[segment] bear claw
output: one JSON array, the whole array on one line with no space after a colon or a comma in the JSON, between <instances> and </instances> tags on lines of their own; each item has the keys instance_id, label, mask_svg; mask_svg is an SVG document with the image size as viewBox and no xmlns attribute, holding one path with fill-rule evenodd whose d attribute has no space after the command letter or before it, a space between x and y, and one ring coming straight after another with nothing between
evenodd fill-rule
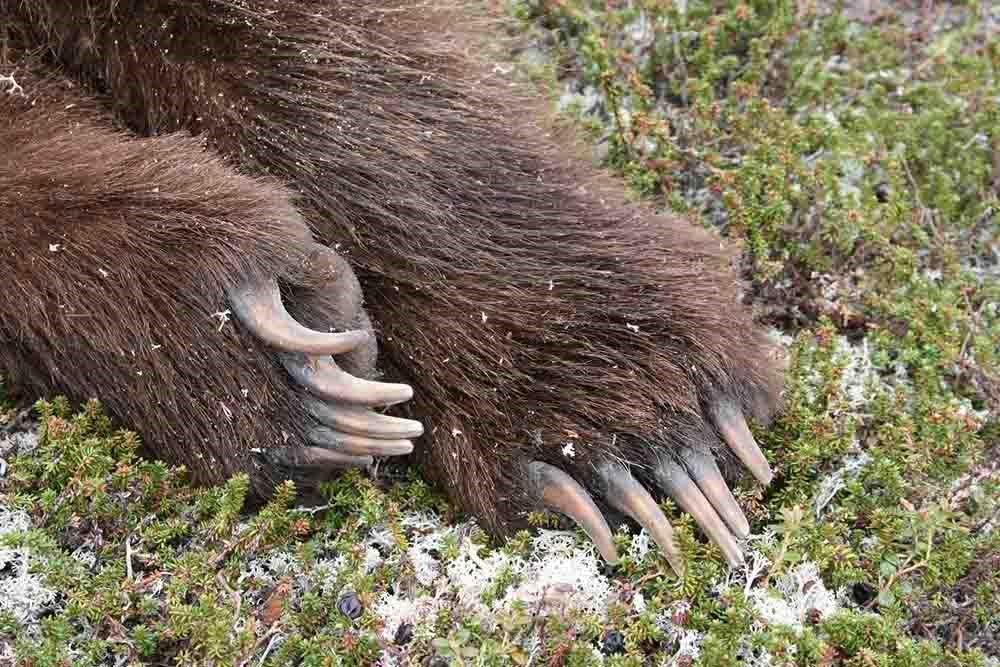
<instances>
[{"instance_id":1,"label":"bear claw","mask_svg":"<svg viewBox=\"0 0 1000 667\"><path fill-rule=\"evenodd\" d=\"M281 455L282 463L304 466L361 467L372 464L372 456L408 455L413 449L411 439L424 433L420 422L383 415L367 408L395 404L409 400L413 393L410 385L378 382L355 377L341 369L331 355L346 353L369 341L371 333L361 330L338 333L324 333L307 328L294 319L284 307L276 280L248 283L226 292L234 313L239 321L255 336L278 351L278 356L289 375L313 396L304 399L309 413L322 424L309 431L308 438L313 446Z\"/></svg>"},{"instance_id":2,"label":"bear claw","mask_svg":"<svg viewBox=\"0 0 1000 667\"><path fill-rule=\"evenodd\" d=\"M281 353L280 357L285 368L293 378L315 396L331 401L366 406L387 406L407 401L412 398L413 392L411 386L403 384L379 382L358 378L342 370L330 356L321 357L297 354Z\"/></svg>"},{"instance_id":3,"label":"bear claw","mask_svg":"<svg viewBox=\"0 0 1000 667\"><path fill-rule=\"evenodd\" d=\"M574 520L589 536L605 560L610 564L616 563L618 558L611 531L605 519L590 496L581 485L566 473L551 465L536 461L529 464L529 470L532 474L543 506L562 513Z\"/></svg>"},{"instance_id":4,"label":"bear claw","mask_svg":"<svg viewBox=\"0 0 1000 667\"><path fill-rule=\"evenodd\" d=\"M652 478L660 489L677 503L721 549L724 558L731 567L743 562L743 551L738 540L750 536L749 524L723 477L707 445L689 447L673 456L662 455L652 468ZM685 568L670 523L650 493L620 464L608 464L598 470L599 493L610 506L632 518L652 536L672 568L680 577ZM611 564L616 563L617 555L608 525L586 490L568 474L550 465L535 461L529 467L541 505L569 516L590 536L602 557ZM724 440L762 483L768 484L773 476L763 453L754 440L740 411L731 405L723 404L711 410L714 421Z\"/></svg>"},{"instance_id":5,"label":"bear claw","mask_svg":"<svg viewBox=\"0 0 1000 667\"><path fill-rule=\"evenodd\" d=\"M275 451L271 454L276 462L295 468L317 468L321 469L334 468L365 468L373 464L373 456L358 456L330 450L324 447L307 447L293 449L289 448Z\"/></svg>"},{"instance_id":6,"label":"bear claw","mask_svg":"<svg viewBox=\"0 0 1000 667\"><path fill-rule=\"evenodd\" d=\"M678 576L683 574L683 560L674 540L673 529L665 515L648 491L626 470L619 465L605 467L601 472L601 476L606 485L604 496L611 506L629 516L649 532Z\"/></svg>"},{"instance_id":7,"label":"bear claw","mask_svg":"<svg viewBox=\"0 0 1000 667\"><path fill-rule=\"evenodd\" d=\"M742 551L736 540L721 519L713 506L681 465L671 460L664 460L656 469L655 476L660 486L682 509L693 517L696 522L720 548L727 562L731 565L736 565L742 561Z\"/></svg>"},{"instance_id":8,"label":"bear claw","mask_svg":"<svg viewBox=\"0 0 1000 667\"><path fill-rule=\"evenodd\" d=\"M309 412L327 426L347 434L390 440L409 440L421 436L424 430L421 422L413 420L384 415L363 407L345 406L335 409L328 403L310 398L305 401Z\"/></svg>"},{"instance_id":9,"label":"bear claw","mask_svg":"<svg viewBox=\"0 0 1000 667\"><path fill-rule=\"evenodd\" d=\"M231 290L227 294L235 315L255 336L270 346L280 351L322 355L327 354L332 355L345 353L368 341L371 335L368 331L359 330L336 333L324 333L307 328L295 320L284 307L276 280L247 283Z\"/></svg>"},{"instance_id":10,"label":"bear claw","mask_svg":"<svg viewBox=\"0 0 1000 667\"><path fill-rule=\"evenodd\" d=\"M316 427L309 434L309 439L316 445L352 455L387 456L393 456L406 455L412 452L413 448L412 442L408 440L381 440L353 434L340 432L324 427Z\"/></svg>"},{"instance_id":11,"label":"bear claw","mask_svg":"<svg viewBox=\"0 0 1000 667\"><path fill-rule=\"evenodd\" d=\"M758 481L765 486L769 485L773 476L770 466L753 437L742 414L737 407L728 402L718 402L712 410L713 420L723 438L738 457L747 467Z\"/></svg>"}]
</instances>

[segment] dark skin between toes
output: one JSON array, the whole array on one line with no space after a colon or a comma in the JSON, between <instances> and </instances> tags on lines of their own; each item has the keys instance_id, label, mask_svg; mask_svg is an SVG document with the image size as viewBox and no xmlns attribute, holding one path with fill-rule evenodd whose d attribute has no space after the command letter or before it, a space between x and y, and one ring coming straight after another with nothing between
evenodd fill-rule
<instances>
[{"instance_id":1,"label":"dark skin between toes","mask_svg":"<svg viewBox=\"0 0 1000 667\"><path fill-rule=\"evenodd\" d=\"M767 338L738 301L735 277L717 239L689 223L625 201L621 186L594 172L569 138L544 120L546 109L496 72L490 40L498 28L486 17L398 1L38 0L0 4L0 38L6 46L0 101L0 262L9 288L0 294L0 372L26 391L84 399L98 395L112 415L139 431L153 455L186 465L199 483L215 483L245 471L260 498L289 476L306 485L383 456L409 455L464 509L497 536L524 526L526 514L546 507L576 520L609 562L617 558L605 514L613 509L647 529L675 571L684 567L659 500L668 496L693 517L730 564L739 562L749 525L722 475L738 461L763 485L772 471L746 424L766 424L779 407L780 379Z\"/></svg>"}]
</instances>

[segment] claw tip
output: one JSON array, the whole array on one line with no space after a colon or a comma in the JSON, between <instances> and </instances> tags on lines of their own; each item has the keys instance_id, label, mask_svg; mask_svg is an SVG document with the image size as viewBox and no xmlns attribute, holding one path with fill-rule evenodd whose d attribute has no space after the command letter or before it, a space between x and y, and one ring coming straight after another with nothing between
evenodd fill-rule
<instances>
[{"instance_id":1,"label":"claw tip","mask_svg":"<svg viewBox=\"0 0 1000 667\"><path fill-rule=\"evenodd\" d=\"M726 400L715 405L713 412L714 421L723 439L759 482L765 486L769 485L773 477L770 465L753 436L740 409Z\"/></svg>"},{"instance_id":2,"label":"claw tip","mask_svg":"<svg viewBox=\"0 0 1000 667\"><path fill-rule=\"evenodd\" d=\"M618 557L611 532L605 519L587 492L571 477L563 471L547 463L535 461L528 468L532 476L542 505L560 512L574 520L588 535L604 559L611 565L616 564Z\"/></svg>"}]
</instances>

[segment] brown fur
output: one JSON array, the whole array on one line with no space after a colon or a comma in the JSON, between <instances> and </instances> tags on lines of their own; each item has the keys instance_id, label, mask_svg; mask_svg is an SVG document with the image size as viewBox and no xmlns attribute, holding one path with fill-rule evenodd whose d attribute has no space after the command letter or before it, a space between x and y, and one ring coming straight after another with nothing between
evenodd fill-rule
<instances>
[{"instance_id":1,"label":"brown fur","mask_svg":"<svg viewBox=\"0 0 1000 667\"><path fill-rule=\"evenodd\" d=\"M32 368L35 389L103 396L114 414L137 427L157 451L185 462L205 481L247 468L249 447L298 444L304 418L296 412L296 394L261 347L229 325L220 332L207 314L224 308L223 288L251 274L295 275L309 241L299 214L317 237L339 249L358 273L381 344L380 362L389 377L413 383L416 398L408 408L429 430L421 451L427 472L444 484L453 499L498 532L533 503L524 490L524 464L533 459L552 462L586 483L601 460L628 460L640 470L689 441L718 441L701 415L709 402L728 396L755 418L766 421L777 404L777 385L765 337L740 306L717 239L685 222L630 203L542 129L530 108L505 81L490 80L464 49L469 42L445 33L441 14L419 2L214 0L36 0L1 4L16 43L45 48L44 59L85 84L90 96L32 80L25 92L54 100L25 110L23 101L0 97L0 143L17 149L0 158L0 245L17 289L0 295L0 365ZM330 299L300 289L292 303L308 325L345 326L325 312ZM240 176L179 133L195 133L240 170L267 181ZM261 490L273 481L265 468L254 475ZM567 460L559 451L571 439L579 455ZM114 284L95 275L101 265L113 268ZM297 213L272 178L292 189ZM138 138L107 129L118 121ZM63 243L63 251L49 254L48 243Z\"/></svg>"}]
</instances>

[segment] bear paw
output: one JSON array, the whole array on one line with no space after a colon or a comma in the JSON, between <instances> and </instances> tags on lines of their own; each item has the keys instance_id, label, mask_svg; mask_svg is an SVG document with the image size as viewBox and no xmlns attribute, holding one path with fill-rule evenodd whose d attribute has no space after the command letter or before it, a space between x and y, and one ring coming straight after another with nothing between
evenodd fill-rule
<instances>
[{"instance_id":1,"label":"bear paw","mask_svg":"<svg viewBox=\"0 0 1000 667\"><path fill-rule=\"evenodd\" d=\"M723 477L713 452L716 441L720 438L763 485L769 484L772 478L771 467L754 439L740 410L729 402L720 402L706 412L704 424L684 436L685 446L655 446L643 449L645 461L629 461L629 467L613 456L602 462L591 459L586 465L569 473L550 463L535 460L528 464L528 492L539 506L565 514L576 522L589 536L606 561L615 563L617 555L609 525L585 486L595 491L601 501L633 519L652 536L677 574L683 574L683 561L674 540L672 527L649 490L669 496L688 513L719 548L729 565L738 565L744 557L738 540L750 535L749 524Z\"/></svg>"},{"instance_id":2,"label":"bear paw","mask_svg":"<svg viewBox=\"0 0 1000 667\"><path fill-rule=\"evenodd\" d=\"M420 422L381 414L373 409L407 401L414 395L410 385L375 381L356 376L342 369L334 357L351 354L372 343L372 333L364 328L335 333L322 332L304 326L288 312L282 300L277 281L271 279L257 282L247 282L227 293L234 314L249 332L277 352L280 361L293 380L307 392L303 400L307 411L318 423L308 431L309 447L281 449L274 453L278 463L295 468L364 467L371 464L374 457L406 455L413 450L412 440L424 432ZM351 293L356 281L352 272L340 270L338 279L326 288L335 294ZM329 248L317 245L314 254L331 262L343 265Z\"/></svg>"}]
</instances>

